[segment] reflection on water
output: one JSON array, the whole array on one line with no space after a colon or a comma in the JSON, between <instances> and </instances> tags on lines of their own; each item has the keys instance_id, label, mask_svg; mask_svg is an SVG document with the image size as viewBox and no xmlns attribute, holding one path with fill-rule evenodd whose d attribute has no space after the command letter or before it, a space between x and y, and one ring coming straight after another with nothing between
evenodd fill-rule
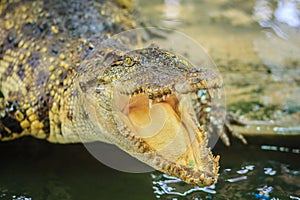
<instances>
[{"instance_id":1,"label":"reflection on water","mask_svg":"<svg viewBox=\"0 0 300 200\"><path fill-rule=\"evenodd\" d=\"M233 146L228 149L219 141L213 150L215 154L221 154L221 161L220 176L217 184L207 187L197 187L188 185L177 179L158 172L141 174L133 174L116 171L101 164L88 153L83 145L63 145L51 144L31 138L24 138L14 142L0 143L0 152L2 152L0 169L0 200L23 199L56 199L100 199L107 200L122 199L126 200L157 199L226 199L300 199L300 166L299 159L300 151L298 143L299 137L289 138L290 142L282 140L286 144L290 144L287 148L277 144L281 143L281 139L267 145L269 140L262 140L261 144L244 146L238 141L233 141ZM249 137L249 144L255 143Z\"/></svg>"},{"instance_id":2,"label":"reflection on water","mask_svg":"<svg viewBox=\"0 0 300 200\"><path fill-rule=\"evenodd\" d=\"M272 28L275 33L280 37L287 39L288 39L288 35L280 28L280 24L278 23L287 24L289 28L296 28L300 26L300 13L299 9L300 1L287 1L285 0L275 1L257 0L254 7L254 12L253 14L254 18L260 25L261 26L265 28ZM277 2L277 5L274 10L272 4L276 4Z\"/></svg>"},{"instance_id":3,"label":"reflection on water","mask_svg":"<svg viewBox=\"0 0 300 200\"><path fill-rule=\"evenodd\" d=\"M88 199L101 199L105 200L114 199L128 199L137 200L144 196L148 196L151 200L153 195L151 188L151 178L149 174L135 174L120 172L107 167L94 158L89 153L82 144L73 144L67 145L51 144L47 142L28 137L10 142L0 143L1 160L0 163L0 199L5 200L31 198L34 200L64 200L73 199L77 200Z\"/></svg>"},{"instance_id":4,"label":"reflection on water","mask_svg":"<svg viewBox=\"0 0 300 200\"><path fill-rule=\"evenodd\" d=\"M236 147L236 146L231 149L225 149L218 145L217 149L222 151L222 156L220 174L219 180L217 184L207 187L190 186L183 183L179 180L173 177L158 173L152 174L153 184L153 191L157 198L162 199L247 199L300 199L300 163L298 162L299 156L299 148L297 157L290 153L285 153L287 152L286 148L274 146L268 148L268 145L262 145L261 150L258 148L244 148L247 152L241 151L242 146ZM268 152L271 148L273 152ZM252 158L245 159L250 156L252 156ZM286 157L283 159L279 157Z\"/></svg>"},{"instance_id":5,"label":"reflection on water","mask_svg":"<svg viewBox=\"0 0 300 200\"><path fill-rule=\"evenodd\" d=\"M198 187L196 186L189 189L183 189L182 193L180 190L181 190L178 186L182 181L180 179L166 175L167 174L158 174L160 175L151 174L152 177L154 181L153 180L153 184L154 194L155 194L157 198L159 198L163 195L168 195L181 196L185 197L195 192L203 192L211 194L216 194L215 187L215 185L204 187ZM171 186L173 183L176 187ZM181 185L185 185L184 183Z\"/></svg>"},{"instance_id":6,"label":"reflection on water","mask_svg":"<svg viewBox=\"0 0 300 200\"><path fill-rule=\"evenodd\" d=\"M300 25L300 13L299 9L300 1L286 1L280 0L282 1L278 1L278 6L275 12L274 11L274 15L277 21L288 24L290 26L295 27L299 27Z\"/></svg>"},{"instance_id":7,"label":"reflection on water","mask_svg":"<svg viewBox=\"0 0 300 200\"><path fill-rule=\"evenodd\" d=\"M172 24L176 24L176 19L178 19L178 15L180 14L180 0L165 0L165 9L164 13L165 21L166 23L172 25Z\"/></svg>"}]
</instances>

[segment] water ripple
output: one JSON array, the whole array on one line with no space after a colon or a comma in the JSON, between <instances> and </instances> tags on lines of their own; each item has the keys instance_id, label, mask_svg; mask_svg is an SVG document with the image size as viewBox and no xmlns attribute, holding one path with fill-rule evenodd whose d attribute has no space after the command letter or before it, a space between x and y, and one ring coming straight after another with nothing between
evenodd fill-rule
<instances>
[{"instance_id":1,"label":"water ripple","mask_svg":"<svg viewBox=\"0 0 300 200\"><path fill-rule=\"evenodd\" d=\"M207 199L222 198L226 199L239 198L241 197L249 199L253 198L262 200L291 199L300 199L296 194L300 191L300 187L299 180L300 170L292 169L289 165L275 161L267 161L264 163L260 162L243 164L238 168L226 168L220 171L220 177L217 184L207 187L201 187L188 185L182 182L180 179L157 172L152 174L152 180L154 193L156 198L163 199L195 199Z\"/></svg>"},{"instance_id":2,"label":"water ripple","mask_svg":"<svg viewBox=\"0 0 300 200\"><path fill-rule=\"evenodd\" d=\"M152 179L154 179L153 184L154 194L155 194L157 198L159 198L163 195L174 195L183 197L187 196L192 193L199 192L204 192L210 194L216 194L215 187L215 185L209 186L207 187L189 186L183 183L180 179L164 174L156 175L151 173ZM180 184L184 186L185 187L190 187L187 189L180 188Z\"/></svg>"}]
</instances>

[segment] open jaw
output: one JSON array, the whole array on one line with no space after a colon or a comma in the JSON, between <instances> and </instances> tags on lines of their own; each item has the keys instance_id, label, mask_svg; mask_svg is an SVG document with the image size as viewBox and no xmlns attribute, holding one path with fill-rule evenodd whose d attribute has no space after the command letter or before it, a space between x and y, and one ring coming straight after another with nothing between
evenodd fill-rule
<instances>
[{"instance_id":1,"label":"open jaw","mask_svg":"<svg viewBox=\"0 0 300 200\"><path fill-rule=\"evenodd\" d=\"M121 125L118 126L120 131L126 138L132 142L134 148L126 151L130 154L154 168L168 174L179 178L187 183L202 186L210 185L216 183L218 176L219 162L219 156L214 157L207 145L207 134L204 127L199 124L192 102L196 96L196 92L183 93L171 93L162 95L158 98L152 98L147 91L142 91L133 95L118 95L116 102L117 114Z\"/></svg>"}]
</instances>

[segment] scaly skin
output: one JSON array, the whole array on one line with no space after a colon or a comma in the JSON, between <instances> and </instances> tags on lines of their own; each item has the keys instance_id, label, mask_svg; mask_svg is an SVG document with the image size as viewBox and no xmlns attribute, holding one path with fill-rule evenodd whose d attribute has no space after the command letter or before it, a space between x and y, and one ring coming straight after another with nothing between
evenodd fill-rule
<instances>
[{"instance_id":1,"label":"scaly skin","mask_svg":"<svg viewBox=\"0 0 300 200\"><path fill-rule=\"evenodd\" d=\"M209 113L205 111L210 105L211 99L210 94L212 90L219 89L222 84L221 79L210 70L194 67L181 57L155 46L129 52L126 44L113 40L109 43L100 43L113 34L140 26L144 23L134 19L138 18L133 6L127 1L117 0L113 2L81 1L22 1L16 0L9 3L0 3L0 69L1 91L4 97L0 99L0 140L4 141L28 135L58 143L101 141L114 144L123 150L154 168L180 178L187 183L200 185L211 185L217 181L219 156L214 157L207 147L207 135L205 128L209 121ZM221 124L212 123L217 127Z\"/></svg>"}]
</instances>

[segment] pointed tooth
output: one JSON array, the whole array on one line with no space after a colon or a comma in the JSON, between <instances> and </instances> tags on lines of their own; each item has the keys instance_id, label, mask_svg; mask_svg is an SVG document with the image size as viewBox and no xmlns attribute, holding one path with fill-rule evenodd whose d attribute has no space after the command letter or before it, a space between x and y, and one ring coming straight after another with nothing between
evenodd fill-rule
<instances>
[{"instance_id":1,"label":"pointed tooth","mask_svg":"<svg viewBox=\"0 0 300 200\"><path fill-rule=\"evenodd\" d=\"M152 99L149 99L149 107L151 110L153 101Z\"/></svg>"},{"instance_id":2,"label":"pointed tooth","mask_svg":"<svg viewBox=\"0 0 300 200\"><path fill-rule=\"evenodd\" d=\"M193 94L192 98L197 99L198 99L198 97L197 93L193 93L192 96Z\"/></svg>"},{"instance_id":3,"label":"pointed tooth","mask_svg":"<svg viewBox=\"0 0 300 200\"><path fill-rule=\"evenodd\" d=\"M203 182L205 179L205 175L202 173L200 177L200 180Z\"/></svg>"},{"instance_id":4,"label":"pointed tooth","mask_svg":"<svg viewBox=\"0 0 300 200\"><path fill-rule=\"evenodd\" d=\"M212 178L210 177L208 177L205 181L204 179L204 184L207 185L211 185L213 182Z\"/></svg>"},{"instance_id":5,"label":"pointed tooth","mask_svg":"<svg viewBox=\"0 0 300 200\"><path fill-rule=\"evenodd\" d=\"M210 97L213 98L214 98L214 93L213 89L209 89L207 90L208 92Z\"/></svg>"},{"instance_id":6,"label":"pointed tooth","mask_svg":"<svg viewBox=\"0 0 300 200\"><path fill-rule=\"evenodd\" d=\"M219 88L217 89L218 97L220 100L221 98L221 89Z\"/></svg>"},{"instance_id":7,"label":"pointed tooth","mask_svg":"<svg viewBox=\"0 0 300 200\"><path fill-rule=\"evenodd\" d=\"M163 95L162 98L163 101L167 100L166 99L166 95Z\"/></svg>"},{"instance_id":8,"label":"pointed tooth","mask_svg":"<svg viewBox=\"0 0 300 200\"><path fill-rule=\"evenodd\" d=\"M206 80L202 80L201 83L201 84L204 88L208 88L208 84Z\"/></svg>"}]
</instances>

